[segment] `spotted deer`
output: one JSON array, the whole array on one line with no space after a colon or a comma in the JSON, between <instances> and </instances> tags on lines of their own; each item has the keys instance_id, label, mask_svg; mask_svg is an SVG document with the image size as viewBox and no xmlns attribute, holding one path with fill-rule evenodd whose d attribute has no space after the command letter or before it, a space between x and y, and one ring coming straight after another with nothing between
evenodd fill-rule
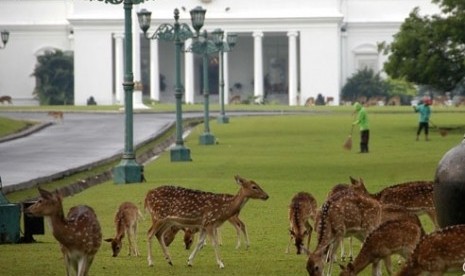
<instances>
[{"instance_id":1,"label":"spotted deer","mask_svg":"<svg viewBox=\"0 0 465 276\"><path fill-rule=\"evenodd\" d=\"M338 193L326 200L322 206L320 214L317 223L317 246L315 250L308 254L307 267L308 274L314 276L323 275L324 263L327 258L326 255L330 256L329 259L329 267L326 275L331 275L333 256L342 240L345 236L353 236L361 241L380 224L382 211L380 203L374 199L364 194L356 192L351 189L346 192Z\"/></svg>"},{"instance_id":2,"label":"spotted deer","mask_svg":"<svg viewBox=\"0 0 465 276\"><path fill-rule=\"evenodd\" d=\"M57 191L53 193L40 188L39 189L40 196L36 202L25 210L25 214L36 216L44 216L50 223L54 237L59 243L64 257L67 276L71 275L73 270L79 276L83 276L87 275L95 255L98 251L101 245L102 239L101 228L95 212L91 207L84 205L75 206L70 209L66 217L64 215L62 201L62 197Z\"/></svg>"},{"instance_id":3,"label":"spotted deer","mask_svg":"<svg viewBox=\"0 0 465 276\"><path fill-rule=\"evenodd\" d=\"M392 275L391 255L398 254L407 259L409 258L420 239L425 233L417 216L410 214L404 219L394 220L389 220L379 225L376 229L372 231L364 241L361 249L359 253L356 257L353 263L351 262L345 267L340 265L342 270L339 276L353 276L357 275L369 265L372 264L372 275L382 275L381 268L381 260L384 260L388 274Z\"/></svg>"},{"instance_id":4,"label":"spotted deer","mask_svg":"<svg viewBox=\"0 0 465 276\"><path fill-rule=\"evenodd\" d=\"M151 249L153 237L155 234L161 246L166 260L172 266L172 261L163 238L165 232L173 226L193 228L200 228L200 235L198 243L188 258L188 265L192 266L194 258L205 242L207 235L211 238L215 253L217 263L220 268L224 268L224 264L220 257L219 252L217 234L217 228L232 216L239 213L241 209L249 199L257 199L266 200L270 197L255 181L245 179L239 176L235 176L236 183L240 186L239 191L232 197L227 194L221 194L189 189L176 186L163 186L150 190L147 194L145 200L146 209L150 212L152 220L152 225L148 233L148 260L149 266L153 265Z\"/></svg>"},{"instance_id":5,"label":"spotted deer","mask_svg":"<svg viewBox=\"0 0 465 276\"><path fill-rule=\"evenodd\" d=\"M436 211L433 199L433 181L414 181L401 183L387 187L377 193L371 194L366 189L362 179L357 180L351 177L351 183L357 186L357 190L364 190L374 198L385 204L394 204L404 206L410 211L418 215L426 214L432 221L438 230L438 225L436 215Z\"/></svg>"},{"instance_id":6,"label":"spotted deer","mask_svg":"<svg viewBox=\"0 0 465 276\"><path fill-rule=\"evenodd\" d=\"M113 257L117 257L122 248L122 241L126 233L128 237L129 255L140 256L137 246L137 235L138 221L142 218L142 214L136 205L130 202L123 202L119 207L116 213L114 220L116 231L115 237L105 239L104 241L111 243L112 253L113 251Z\"/></svg>"},{"instance_id":7,"label":"spotted deer","mask_svg":"<svg viewBox=\"0 0 465 276\"><path fill-rule=\"evenodd\" d=\"M426 235L422 238L414 250L413 253L404 266L398 274L400 276L411 276L424 275L426 272L429 275L442 275L447 272L463 272L463 269L465 257L465 225L461 225L449 226Z\"/></svg>"},{"instance_id":8,"label":"spotted deer","mask_svg":"<svg viewBox=\"0 0 465 276\"><path fill-rule=\"evenodd\" d=\"M351 188L350 184L340 183L332 187L330 191L328 193L326 198L328 199L338 192L344 192L350 188ZM345 261L346 257L346 253L344 241L343 239L340 244L340 253L341 261ZM353 250L352 237L349 237L349 255L348 257L349 261L353 261Z\"/></svg>"},{"instance_id":9,"label":"spotted deer","mask_svg":"<svg viewBox=\"0 0 465 276\"><path fill-rule=\"evenodd\" d=\"M297 250L297 254L301 254L304 245L305 237L307 239L306 248L309 248L313 227L310 225L309 220L315 221L317 210L318 208L316 199L309 193L305 192L300 192L294 195L289 206L288 215L290 226L289 232L290 234L290 239L285 253L289 253L290 244L291 244L293 240Z\"/></svg>"}]
</instances>

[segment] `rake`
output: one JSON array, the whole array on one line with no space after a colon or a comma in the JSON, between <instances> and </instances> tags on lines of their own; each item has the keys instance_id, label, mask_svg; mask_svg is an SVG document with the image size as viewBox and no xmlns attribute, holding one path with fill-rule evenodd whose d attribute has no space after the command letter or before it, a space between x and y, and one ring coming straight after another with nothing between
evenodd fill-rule
<instances>
[{"instance_id":1,"label":"rake","mask_svg":"<svg viewBox=\"0 0 465 276\"><path fill-rule=\"evenodd\" d=\"M448 135L448 130L444 128L441 128L436 125L430 120L429 122L431 125L433 127L438 130L441 136L444 137Z\"/></svg>"}]
</instances>

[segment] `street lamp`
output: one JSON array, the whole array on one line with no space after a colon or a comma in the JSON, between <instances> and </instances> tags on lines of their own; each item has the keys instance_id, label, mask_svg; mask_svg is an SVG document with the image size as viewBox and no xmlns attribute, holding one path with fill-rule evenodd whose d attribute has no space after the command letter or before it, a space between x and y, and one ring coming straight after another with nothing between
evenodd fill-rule
<instances>
[{"instance_id":1,"label":"street lamp","mask_svg":"<svg viewBox=\"0 0 465 276\"><path fill-rule=\"evenodd\" d=\"M133 102L134 80L133 71L132 48L132 16L131 16L133 4L138 4L144 2L144 0L96 0L98 1L113 4L119 4L124 3L124 30L125 34L124 57L124 81L123 86L125 94L124 108L125 110L125 143L124 150L121 162L117 166L113 168L113 180L115 184L135 183L143 181L143 166L137 163L135 159L135 155L133 145Z\"/></svg>"},{"instance_id":2,"label":"street lamp","mask_svg":"<svg viewBox=\"0 0 465 276\"><path fill-rule=\"evenodd\" d=\"M229 118L225 114L225 110L224 106L225 102L224 95L224 62L223 60L224 56L224 52L230 52L235 45L237 41L237 34L233 33L228 33L226 38L226 42L223 41L224 37L224 33L222 29L217 29L212 32L212 37L214 42L216 46L219 50L219 60L220 68L219 72L220 104L220 115L217 119L217 122L224 124L229 123Z\"/></svg>"},{"instance_id":3,"label":"street lamp","mask_svg":"<svg viewBox=\"0 0 465 276\"><path fill-rule=\"evenodd\" d=\"M214 135L210 132L209 121L209 88L208 65L209 61L208 56L219 51L212 39L208 39L207 31L204 31L202 36L199 36L199 31L197 31L197 40L193 42L189 50L197 54L202 55L203 67L203 84L204 106L204 133L200 137L198 142L202 145L210 145L215 144L215 139Z\"/></svg>"},{"instance_id":4,"label":"street lamp","mask_svg":"<svg viewBox=\"0 0 465 276\"><path fill-rule=\"evenodd\" d=\"M182 105L182 100L183 90L181 82L181 62L180 58L183 45L186 40L194 36L189 26L185 23L179 23L179 11L176 7L174 11L174 16L175 22L173 25L169 24L161 24L151 36L146 34L149 28L150 28L151 12L143 8L138 14L139 24L147 39L158 39L166 41L174 41L175 47L175 75L176 79L175 88L176 112L176 144L170 151L171 161L191 161L190 153L190 149L184 146L183 136ZM198 32L203 27L206 10L200 7L196 7L190 11L192 24L193 28Z\"/></svg>"},{"instance_id":5,"label":"street lamp","mask_svg":"<svg viewBox=\"0 0 465 276\"><path fill-rule=\"evenodd\" d=\"M10 35L9 31L5 30L4 29L1 33L1 39L3 43L3 46L0 46L0 49L4 49L5 48L9 38L9 33Z\"/></svg>"}]
</instances>

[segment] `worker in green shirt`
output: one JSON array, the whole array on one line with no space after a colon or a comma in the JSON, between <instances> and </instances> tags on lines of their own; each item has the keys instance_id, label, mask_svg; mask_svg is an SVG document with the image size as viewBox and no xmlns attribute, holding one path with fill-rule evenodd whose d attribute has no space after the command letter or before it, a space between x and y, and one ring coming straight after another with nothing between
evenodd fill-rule
<instances>
[{"instance_id":1,"label":"worker in green shirt","mask_svg":"<svg viewBox=\"0 0 465 276\"><path fill-rule=\"evenodd\" d=\"M369 152L368 148L369 140L369 127L367 113L364 107L360 103L356 102L354 105L355 111L357 114L356 120L353 123L353 125L359 125L360 131L360 153L367 153Z\"/></svg>"}]
</instances>

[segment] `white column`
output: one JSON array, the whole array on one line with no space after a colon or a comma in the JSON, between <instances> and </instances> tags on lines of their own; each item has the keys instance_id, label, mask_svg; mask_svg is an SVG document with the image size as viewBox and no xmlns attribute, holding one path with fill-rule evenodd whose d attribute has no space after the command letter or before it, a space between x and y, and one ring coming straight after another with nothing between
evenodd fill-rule
<instances>
[{"instance_id":1,"label":"white column","mask_svg":"<svg viewBox=\"0 0 465 276\"><path fill-rule=\"evenodd\" d=\"M263 72L263 55L262 42L263 32L253 32L254 42L254 95L257 99L254 101L258 102L262 102L264 95Z\"/></svg>"},{"instance_id":2,"label":"white column","mask_svg":"<svg viewBox=\"0 0 465 276\"><path fill-rule=\"evenodd\" d=\"M225 105L229 104L229 87L230 89L229 80L229 75L228 56L228 52L224 52L223 57L223 66L224 72L223 70L224 76L223 74L224 80L224 103Z\"/></svg>"},{"instance_id":3,"label":"white column","mask_svg":"<svg viewBox=\"0 0 465 276\"><path fill-rule=\"evenodd\" d=\"M124 62L123 45L124 35L120 33L116 34L114 34L115 44L115 95L117 103L122 104L124 104L124 91L123 87L124 77Z\"/></svg>"},{"instance_id":4,"label":"white column","mask_svg":"<svg viewBox=\"0 0 465 276\"><path fill-rule=\"evenodd\" d=\"M297 38L298 34L295 30L288 33L289 53L289 70L288 74L289 78L288 87L289 105L294 106L298 104L297 97L298 78L297 75Z\"/></svg>"},{"instance_id":5,"label":"white column","mask_svg":"<svg viewBox=\"0 0 465 276\"><path fill-rule=\"evenodd\" d=\"M160 88L159 65L159 61L158 40L156 39L151 39L150 42L150 94L150 98L155 101L160 101Z\"/></svg>"},{"instance_id":6,"label":"white column","mask_svg":"<svg viewBox=\"0 0 465 276\"><path fill-rule=\"evenodd\" d=\"M185 54L185 85L184 83L185 91L184 89L185 97L185 102L188 104L193 104L195 100L194 99L195 88L194 85L195 84L194 79L194 55L192 52L186 51ZM190 40L185 41L185 49L188 49L192 43L192 39L188 39Z\"/></svg>"}]
</instances>

